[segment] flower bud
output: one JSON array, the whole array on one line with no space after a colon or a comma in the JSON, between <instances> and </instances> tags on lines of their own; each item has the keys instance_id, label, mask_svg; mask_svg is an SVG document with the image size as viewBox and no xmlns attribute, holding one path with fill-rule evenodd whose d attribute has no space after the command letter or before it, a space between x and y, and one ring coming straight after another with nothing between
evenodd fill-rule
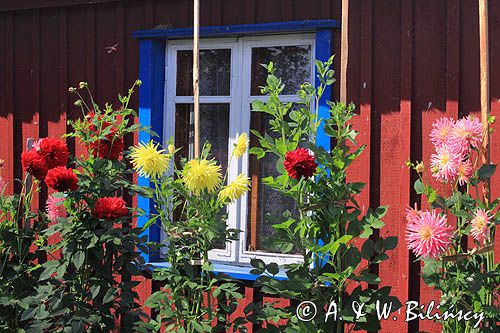
<instances>
[{"instance_id":1,"label":"flower bud","mask_svg":"<svg viewBox=\"0 0 500 333\"><path fill-rule=\"evenodd\" d=\"M424 172L425 168L423 161L418 163L417 164L414 169L415 169L416 172L420 173Z\"/></svg>"},{"instance_id":2,"label":"flower bud","mask_svg":"<svg viewBox=\"0 0 500 333\"><path fill-rule=\"evenodd\" d=\"M83 82L83 81L79 83L79 88L82 89L88 87L88 83L87 82Z\"/></svg>"},{"instance_id":3,"label":"flower bud","mask_svg":"<svg viewBox=\"0 0 500 333\"><path fill-rule=\"evenodd\" d=\"M74 87L69 87L68 90L69 93L75 93L77 89Z\"/></svg>"},{"instance_id":4,"label":"flower bud","mask_svg":"<svg viewBox=\"0 0 500 333\"><path fill-rule=\"evenodd\" d=\"M168 146L168 150L170 154L173 154L175 151L175 146L173 144L169 144Z\"/></svg>"},{"instance_id":5,"label":"flower bud","mask_svg":"<svg viewBox=\"0 0 500 333\"><path fill-rule=\"evenodd\" d=\"M138 79L137 79L135 83L137 86L141 86L142 85L142 81Z\"/></svg>"},{"instance_id":6,"label":"flower bud","mask_svg":"<svg viewBox=\"0 0 500 333\"><path fill-rule=\"evenodd\" d=\"M80 107L82 106L82 102L80 99L74 102L74 104L75 106Z\"/></svg>"}]
</instances>

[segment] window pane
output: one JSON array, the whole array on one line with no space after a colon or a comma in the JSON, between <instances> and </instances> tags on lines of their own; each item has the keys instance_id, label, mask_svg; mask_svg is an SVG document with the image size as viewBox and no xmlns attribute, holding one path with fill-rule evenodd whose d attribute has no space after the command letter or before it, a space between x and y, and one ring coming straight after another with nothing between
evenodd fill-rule
<instances>
[{"instance_id":1,"label":"window pane","mask_svg":"<svg viewBox=\"0 0 500 333\"><path fill-rule=\"evenodd\" d=\"M211 145L211 157L214 157L222 167L222 172L226 171L228 159L229 118L229 104L200 104L200 149L207 140ZM194 154L194 109L193 104L176 104L175 146L184 148L180 152L181 156L187 158L193 158Z\"/></svg>"},{"instance_id":2,"label":"window pane","mask_svg":"<svg viewBox=\"0 0 500 333\"><path fill-rule=\"evenodd\" d=\"M260 182L260 179L270 176L279 176L275 166L279 159L273 155L269 154L259 160L254 155L250 155L249 160L249 174L251 178L251 188L248 196L247 239L247 250L252 251L279 252L272 244L273 235L275 234L275 230L271 225L283 222L285 219L282 214L286 211L290 211L295 219L298 215L294 201L290 198L283 195ZM259 112L251 112L251 128L262 133L269 130L269 115ZM255 136L251 135L250 146L258 146L258 142ZM275 136L271 132L270 136Z\"/></svg>"},{"instance_id":3,"label":"window pane","mask_svg":"<svg viewBox=\"0 0 500 333\"><path fill-rule=\"evenodd\" d=\"M301 84L311 79L311 45L303 45L301 46L290 46L272 47L252 48L252 60L251 91L251 95L261 95L260 86L265 85L267 74L267 70L260 65L267 64L272 61L276 70L276 76L280 78L285 85L283 94L290 95L295 94L299 89Z\"/></svg>"},{"instance_id":4,"label":"window pane","mask_svg":"<svg viewBox=\"0 0 500 333\"><path fill-rule=\"evenodd\" d=\"M199 74L200 96L226 96L230 95L230 73L231 53L231 49L213 49L211 50L200 50L200 67ZM177 52L177 77L176 96L193 96L193 91L192 70L193 54L192 50L183 50Z\"/></svg>"},{"instance_id":5,"label":"window pane","mask_svg":"<svg viewBox=\"0 0 500 333\"><path fill-rule=\"evenodd\" d=\"M229 104L200 104L200 149L207 140L211 145L211 157L215 158L222 168L221 172L224 174L227 168L228 158L229 119ZM194 155L194 111L193 104L176 104L176 111L175 136L175 146L183 148L176 157L176 163L179 163L181 157L191 159ZM216 249L224 249L226 245L221 241L216 244ZM226 211L221 209L221 220Z\"/></svg>"}]
</instances>

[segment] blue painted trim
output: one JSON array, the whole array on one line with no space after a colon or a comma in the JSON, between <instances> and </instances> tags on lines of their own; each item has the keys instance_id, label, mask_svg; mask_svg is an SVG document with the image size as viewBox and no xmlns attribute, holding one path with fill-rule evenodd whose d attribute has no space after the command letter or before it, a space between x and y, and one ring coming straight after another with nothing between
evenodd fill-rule
<instances>
[{"instance_id":1,"label":"blue painted trim","mask_svg":"<svg viewBox=\"0 0 500 333\"><path fill-rule=\"evenodd\" d=\"M257 279L260 275L254 275L249 272L254 268L250 266L241 266L230 264L217 263L213 263L214 271L216 274L221 273L228 275L233 278L243 280L253 281ZM169 263L163 262L158 262L156 263L149 263L155 268L167 268L171 266ZM280 272L273 277L278 280L284 280L288 279L283 269L280 269Z\"/></svg>"},{"instance_id":2,"label":"blue painted trim","mask_svg":"<svg viewBox=\"0 0 500 333\"><path fill-rule=\"evenodd\" d=\"M309 20L299 21L277 22L257 24L248 24L236 25L220 26L200 27L200 37L213 37L249 35L262 33L285 32L297 32L310 30L340 28L339 21L332 19L326 19L324 20ZM191 38L193 35L193 28L168 28L164 29L142 30L133 32L132 37L139 39L168 39Z\"/></svg>"},{"instance_id":3,"label":"blue painted trim","mask_svg":"<svg viewBox=\"0 0 500 333\"><path fill-rule=\"evenodd\" d=\"M164 95L165 73L165 41L157 40L140 40L139 79L143 82L139 89L139 122L144 126L148 126L161 137L154 137L148 132L139 132L139 142L148 142L152 139L161 142L163 130L163 109ZM137 226L142 227L148 222L150 214L155 211L152 201L147 198L139 196L138 201L138 207L144 211L144 214L138 217ZM152 225L148 230L143 232L148 236L148 241L160 242L160 229L158 225ZM138 186L151 186L149 179L144 177L138 177ZM147 262L157 260L157 255L142 253Z\"/></svg>"},{"instance_id":4,"label":"blue painted trim","mask_svg":"<svg viewBox=\"0 0 500 333\"><path fill-rule=\"evenodd\" d=\"M328 60L333 53L332 47L333 37L333 31L330 29L318 29L316 33L315 59L324 62ZM321 119L326 119L330 117L329 107L327 102L332 100L332 86L326 89L319 101L318 117ZM326 151L330 151L330 137L326 135L323 129L323 121L318 129L316 140L317 146L323 147ZM319 80L316 76L316 87L320 84Z\"/></svg>"},{"instance_id":5,"label":"blue painted trim","mask_svg":"<svg viewBox=\"0 0 500 333\"><path fill-rule=\"evenodd\" d=\"M330 29L320 29L316 31L316 50L315 59L324 62L328 60L333 53L332 44L333 46L333 31ZM319 101L318 106L318 117L321 119L326 119L330 117L330 109L327 102L332 100L332 88L330 85L325 91ZM324 121L322 121L318 129L316 139L316 145L323 148L329 152L330 150L331 140L329 136L327 136L324 130ZM320 80L316 77L316 86L320 85ZM318 241L319 245L323 245L323 240L319 239ZM326 264L323 261L321 265Z\"/></svg>"}]
</instances>

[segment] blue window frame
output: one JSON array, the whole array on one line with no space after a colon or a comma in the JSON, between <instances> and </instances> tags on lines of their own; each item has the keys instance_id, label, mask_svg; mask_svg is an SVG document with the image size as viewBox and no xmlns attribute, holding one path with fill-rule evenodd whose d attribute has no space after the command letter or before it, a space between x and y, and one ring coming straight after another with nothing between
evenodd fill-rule
<instances>
[{"instance_id":1,"label":"blue window frame","mask_svg":"<svg viewBox=\"0 0 500 333\"><path fill-rule=\"evenodd\" d=\"M165 83L165 53L167 40L192 38L193 28L170 28L164 29L137 31L132 36L140 40L140 47L139 78L142 82L139 92L139 120L142 125L151 126L151 129L160 136L155 138L148 133L143 132L139 133L139 142L146 142L152 139L161 142L165 141L163 137L164 129ZM333 29L340 27L337 20L310 20L303 21L277 22L273 23L204 27L200 27L200 37L207 38L256 35L296 33L300 32L315 33L315 59L325 61L332 55ZM251 268L226 264L214 264L215 269L241 279L253 279L256 277L248 273ZM139 227L144 226L148 220L148 215L153 209L151 201L146 198L139 197L137 206L146 212L137 221ZM332 99L331 89L327 89L319 102L319 117L324 119L329 116L327 101ZM152 225L145 233L150 241L160 241L161 233L160 226ZM317 135L317 144L329 151L330 145L330 138L320 130ZM166 263L159 263L157 254L143 254L147 262L153 263L160 268ZM139 177L138 183L143 186L150 186L148 178Z\"/></svg>"}]
</instances>

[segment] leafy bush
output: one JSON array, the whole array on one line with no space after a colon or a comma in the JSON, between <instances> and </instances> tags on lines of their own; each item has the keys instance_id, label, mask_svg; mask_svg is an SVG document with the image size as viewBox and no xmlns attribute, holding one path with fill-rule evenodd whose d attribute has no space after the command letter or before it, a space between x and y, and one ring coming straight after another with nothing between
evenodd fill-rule
<instances>
[{"instance_id":1,"label":"leafy bush","mask_svg":"<svg viewBox=\"0 0 500 333\"><path fill-rule=\"evenodd\" d=\"M268 95L267 102L255 101L252 105L253 112L265 112L270 117L268 133L251 132L258 138L259 146L251 148L250 152L261 158L269 154L278 157L277 168L280 174L276 177L269 177L262 179L265 185L294 200L298 213L298 217L287 211L283 214L281 223L274 225L276 231L275 246L286 253L293 249L302 255L302 263L285 265L286 280L275 279L280 269L275 263L266 264L261 260L252 260L253 274L259 274L255 284L265 293L292 300L289 306L283 309L275 309L272 303L264 305L257 320L268 323L265 332L283 331L290 332L330 332L334 324L337 332L343 332L344 323L352 323L355 329L378 330L380 326L375 307L377 301L393 304L392 311L396 311L401 305L390 293L390 287L370 288L365 284L378 285L381 281L370 269L370 265L380 263L388 258L387 251L394 249L398 243L396 237L378 237L375 241L368 237L384 226L382 219L386 213L387 207L374 207L363 215L355 197L363 190L364 183L347 181L347 171L350 164L363 152L364 146L353 150L357 133L349 123L354 114L354 105L328 101L330 117L324 120L318 117L319 102L324 92L333 82L332 57L326 62L316 62L318 78L321 83L317 88L308 83L303 84L297 94L299 102L295 104L281 102L279 97L285 86L274 74L275 70L272 63L266 66L269 73L266 86L262 87L262 93ZM312 301L319 310L316 316L308 321L300 321L296 306L303 301ZM333 144L330 149L316 145L317 128L322 128ZM356 319L351 306L352 301L365 303L366 317ZM338 309L336 318L321 310L335 303ZM288 319L285 326L275 324L278 319Z\"/></svg>"}]
</instances>

